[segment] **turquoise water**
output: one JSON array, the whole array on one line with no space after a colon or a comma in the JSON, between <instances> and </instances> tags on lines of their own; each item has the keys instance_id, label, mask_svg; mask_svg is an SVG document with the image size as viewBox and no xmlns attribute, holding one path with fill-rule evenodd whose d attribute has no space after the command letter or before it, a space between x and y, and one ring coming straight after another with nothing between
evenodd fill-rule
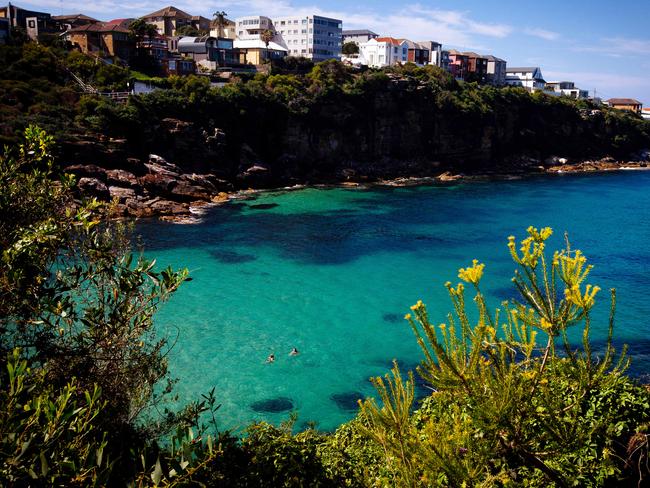
<instances>
[{"instance_id":1,"label":"turquoise water","mask_svg":"<svg viewBox=\"0 0 650 488\"><path fill-rule=\"evenodd\" d=\"M239 428L258 418L278 422L287 418L291 406L299 413L298 425L314 420L321 429L330 430L353 416L356 397L373 394L368 377L385 373L395 357L406 369L414 367L421 355L403 315L416 300L423 299L436 322L444 321L450 305L443 283L457 280L457 270L475 258L487 263L484 290L494 306L514 295L509 280L514 268L506 249L507 235L524 236L527 226L552 226L556 232L550 245L561 247L563 231L569 232L573 246L584 250L595 267L591 281L605 289L618 288L617 340L630 343L634 375L644 375L650 364L650 272L650 172L621 172L613 174L545 177L514 181L470 182L447 186L388 189L309 189L295 192L262 194L255 200L235 203L212 209L202 224L186 226L147 221L138 227L148 255L157 258L159 263L190 268L192 278L162 310L157 319L159 330L177 342L169 358L172 375L182 379L176 390L185 401L215 387L221 405L220 427ZM608 309L607 293L601 293L594 330L595 343L602 346ZM264 363L270 353L277 355L274 364ZM293 346L300 350L298 357L287 356Z\"/></svg>"}]
</instances>

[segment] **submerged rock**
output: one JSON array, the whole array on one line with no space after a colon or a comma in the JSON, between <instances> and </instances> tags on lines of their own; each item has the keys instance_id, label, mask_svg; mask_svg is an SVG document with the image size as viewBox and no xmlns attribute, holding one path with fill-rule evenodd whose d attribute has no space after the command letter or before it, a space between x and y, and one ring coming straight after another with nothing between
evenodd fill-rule
<instances>
[{"instance_id":1,"label":"submerged rock","mask_svg":"<svg viewBox=\"0 0 650 488\"><path fill-rule=\"evenodd\" d=\"M354 391L352 392L346 392L334 394L331 395L330 398L337 406L341 410L348 412L352 412L358 410L358 400L362 400L364 397L364 395L358 392Z\"/></svg>"},{"instance_id":2,"label":"submerged rock","mask_svg":"<svg viewBox=\"0 0 650 488\"><path fill-rule=\"evenodd\" d=\"M283 397L279 397L277 398L262 400L258 401L251 404L251 409L257 412L262 413L279 413L292 410L294 408L293 403L289 398Z\"/></svg>"}]
</instances>

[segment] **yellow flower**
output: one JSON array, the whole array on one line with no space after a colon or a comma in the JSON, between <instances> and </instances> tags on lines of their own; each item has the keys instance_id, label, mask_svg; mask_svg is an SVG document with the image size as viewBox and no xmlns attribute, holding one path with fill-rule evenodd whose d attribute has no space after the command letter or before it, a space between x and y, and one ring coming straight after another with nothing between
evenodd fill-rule
<instances>
[{"instance_id":1,"label":"yellow flower","mask_svg":"<svg viewBox=\"0 0 650 488\"><path fill-rule=\"evenodd\" d=\"M542 317L540 321L540 327L545 330L552 328L552 325L546 318Z\"/></svg>"},{"instance_id":2,"label":"yellow flower","mask_svg":"<svg viewBox=\"0 0 650 488\"><path fill-rule=\"evenodd\" d=\"M413 311L416 311L420 309L424 306L423 302L421 300L417 300L419 301L414 305L413 305L409 308Z\"/></svg>"},{"instance_id":3,"label":"yellow flower","mask_svg":"<svg viewBox=\"0 0 650 488\"><path fill-rule=\"evenodd\" d=\"M477 285L482 277L485 264L479 264L478 260L474 259L471 267L465 268L461 268L459 271L458 277L464 281Z\"/></svg>"},{"instance_id":4,"label":"yellow flower","mask_svg":"<svg viewBox=\"0 0 650 488\"><path fill-rule=\"evenodd\" d=\"M411 320L411 314L409 313L407 313L404 317L405 320Z\"/></svg>"}]
</instances>

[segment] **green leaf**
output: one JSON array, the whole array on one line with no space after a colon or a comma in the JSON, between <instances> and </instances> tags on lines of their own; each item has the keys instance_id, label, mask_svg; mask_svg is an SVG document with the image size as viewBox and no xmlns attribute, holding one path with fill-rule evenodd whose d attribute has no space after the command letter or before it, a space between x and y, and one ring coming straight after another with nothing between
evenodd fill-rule
<instances>
[{"instance_id":1,"label":"green leaf","mask_svg":"<svg viewBox=\"0 0 650 488\"><path fill-rule=\"evenodd\" d=\"M163 475L163 471L160 463L160 459L158 458L153 472L151 476L152 480L156 486L159 484L162 479Z\"/></svg>"}]
</instances>

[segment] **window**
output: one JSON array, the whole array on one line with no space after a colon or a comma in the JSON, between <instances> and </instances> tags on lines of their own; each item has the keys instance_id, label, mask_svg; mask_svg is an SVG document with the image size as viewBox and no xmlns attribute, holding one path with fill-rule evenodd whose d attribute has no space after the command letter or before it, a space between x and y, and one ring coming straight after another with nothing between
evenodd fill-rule
<instances>
[{"instance_id":1,"label":"window","mask_svg":"<svg viewBox=\"0 0 650 488\"><path fill-rule=\"evenodd\" d=\"M35 28L36 26L35 20L31 19L30 19L28 23L28 27L31 28Z\"/></svg>"}]
</instances>

